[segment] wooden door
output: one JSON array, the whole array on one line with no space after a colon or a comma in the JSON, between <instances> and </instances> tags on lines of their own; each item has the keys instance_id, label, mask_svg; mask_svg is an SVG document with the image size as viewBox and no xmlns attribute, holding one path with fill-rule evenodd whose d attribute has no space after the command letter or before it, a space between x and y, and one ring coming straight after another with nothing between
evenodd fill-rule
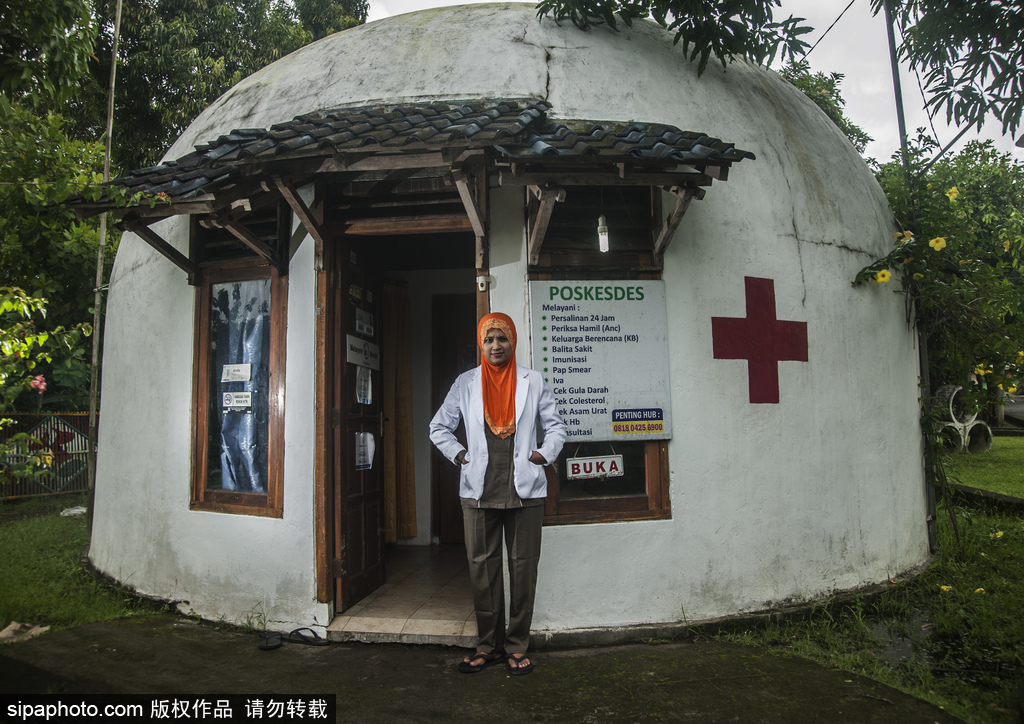
<instances>
[{"instance_id":1,"label":"wooden door","mask_svg":"<svg viewBox=\"0 0 1024 724\"><path fill-rule=\"evenodd\" d=\"M329 438L330 488L332 510L331 541L336 612L344 611L384 583L383 538L383 474L381 460L381 437L383 430L381 395L382 319L382 297L380 281L372 269L362 265L358 250L346 240L337 245L328 256L331 272L328 317L328 366L331 434Z\"/></svg>"},{"instance_id":2,"label":"wooden door","mask_svg":"<svg viewBox=\"0 0 1024 724\"><path fill-rule=\"evenodd\" d=\"M457 376L478 364L476 337L476 298L473 293L435 296L432 309L433 381L432 399L434 411L439 408ZM461 505L459 497L459 470L433 447L434 533L441 543L464 543ZM460 440L465 441L464 426L461 422L456 434Z\"/></svg>"}]
</instances>

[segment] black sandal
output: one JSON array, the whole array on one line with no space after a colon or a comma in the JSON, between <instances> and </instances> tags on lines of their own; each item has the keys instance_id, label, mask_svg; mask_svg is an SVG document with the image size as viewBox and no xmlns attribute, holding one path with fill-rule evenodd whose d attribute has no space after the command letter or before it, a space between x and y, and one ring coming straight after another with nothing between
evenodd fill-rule
<instances>
[{"instance_id":1,"label":"black sandal","mask_svg":"<svg viewBox=\"0 0 1024 724\"><path fill-rule=\"evenodd\" d=\"M497 652L487 653L481 652L477 652L467 661L463 661L458 664L458 669L460 673L469 674L477 673L484 669L501 663L505 661L505 655ZM473 664L478 660L483 662L479 664Z\"/></svg>"},{"instance_id":2,"label":"black sandal","mask_svg":"<svg viewBox=\"0 0 1024 724\"><path fill-rule=\"evenodd\" d=\"M521 663L529 658L527 654L523 653L524 654L509 654L506 659L510 662L514 661L516 666L509 665L509 671L511 675L526 675L532 672L534 668L534 664L531 662L524 665Z\"/></svg>"}]
</instances>

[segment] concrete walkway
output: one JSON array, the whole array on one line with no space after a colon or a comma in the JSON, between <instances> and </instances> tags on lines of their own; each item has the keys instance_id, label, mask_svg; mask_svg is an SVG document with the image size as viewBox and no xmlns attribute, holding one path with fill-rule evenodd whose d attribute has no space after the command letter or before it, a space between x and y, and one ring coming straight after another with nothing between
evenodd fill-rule
<instances>
[{"instance_id":1,"label":"concrete walkway","mask_svg":"<svg viewBox=\"0 0 1024 724\"><path fill-rule=\"evenodd\" d=\"M394 644L333 643L320 647L289 643L273 651L258 650L258 635L218 629L170 615L151 615L80 626L0 646L0 695L5 704L32 693L67 694L96 693L194 696L242 695L267 698L294 695L336 696L338 722L624 722L670 721L758 723L887 722L932 724L961 721L931 705L867 679L760 649L704 640L536 653L536 670L528 676L510 677L506 668L496 666L472 675L459 674L455 668L465 651L453 648Z\"/></svg>"}]
</instances>

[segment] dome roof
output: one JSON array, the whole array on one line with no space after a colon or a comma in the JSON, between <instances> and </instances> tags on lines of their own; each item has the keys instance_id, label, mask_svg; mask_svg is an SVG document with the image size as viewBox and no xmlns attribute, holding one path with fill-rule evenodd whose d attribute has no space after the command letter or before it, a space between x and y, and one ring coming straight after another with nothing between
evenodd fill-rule
<instances>
[{"instance_id":1,"label":"dome roof","mask_svg":"<svg viewBox=\"0 0 1024 724\"><path fill-rule=\"evenodd\" d=\"M724 69L712 64L701 77L669 33L653 22L642 21L617 31L602 26L583 32L570 24L537 18L535 4L495 3L429 9L365 24L324 38L281 59L241 81L203 112L168 152L165 159L177 159L235 129L265 129L300 116L348 107L423 102L515 98L536 98L549 104L548 118L667 124L682 130L705 133L753 153L759 160L744 167L711 196L730 205L733 193L742 193L755 218L809 240L844 244L871 254L884 254L885 234L844 240L851 228L889 226L886 201L862 159L829 119L797 89L773 72L738 61Z\"/></svg>"}]
</instances>

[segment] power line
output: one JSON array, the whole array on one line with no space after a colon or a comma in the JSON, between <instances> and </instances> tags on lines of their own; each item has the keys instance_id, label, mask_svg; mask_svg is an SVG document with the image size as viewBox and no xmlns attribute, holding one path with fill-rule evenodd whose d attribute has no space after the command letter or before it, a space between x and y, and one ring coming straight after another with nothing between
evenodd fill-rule
<instances>
[{"instance_id":1,"label":"power line","mask_svg":"<svg viewBox=\"0 0 1024 724\"><path fill-rule=\"evenodd\" d=\"M850 0L849 4L846 7L829 27L807 52L803 56L804 59L813 51L824 38L835 26L843 16L856 1L857 0Z\"/></svg>"}]
</instances>

